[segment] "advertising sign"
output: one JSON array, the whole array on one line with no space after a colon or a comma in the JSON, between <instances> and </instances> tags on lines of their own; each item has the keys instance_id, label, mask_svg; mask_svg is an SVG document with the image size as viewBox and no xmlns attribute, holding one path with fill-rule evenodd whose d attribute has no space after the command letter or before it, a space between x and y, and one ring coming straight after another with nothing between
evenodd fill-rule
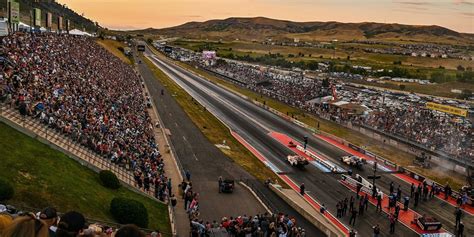
<instances>
[{"instance_id":1,"label":"advertising sign","mask_svg":"<svg viewBox=\"0 0 474 237\"><path fill-rule=\"evenodd\" d=\"M59 16L58 18L57 27L58 25L58 30L63 30L63 17Z\"/></svg>"},{"instance_id":2,"label":"advertising sign","mask_svg":"<svg viewBox=\"0 0 474 237\"><path fill-rule=\"evenodd\" d=\"M426 108L433 110L436 110L442 112L460 116L465 117L467 117L468 112L467 111L467 110L451 106L440 104L435 103L431 102L427 102L429 103L426 103Z\"/></svg>"},{"instance_id":3,"label":"advertising sign","mask_svg":"<svg viewBox=\"0 0 474 237\"><path fill-rule=\"evenodd\" d=\"M41 9L35 8L34 9L34 26L41 27Z\"/></svg>"},{"instance_id":4,"label":"advertising sign","mask_svg":"<svg viewBox=\"0 0 474 237\"><path fill-rule=\"evenodd\" d=\"M66 20L66 31L68 31L69 33L70 29L70 20Z\"/></svg>"},{"instance_id":5,"label":"advertising sign","mask_svg":"<svg viewBox=\"0 0 474 237\"><path fill-rule=\"evenodd\" d=\"M52 13L48 12L46 15L46 28L51 28L52 26Z\"/></svg>"},{"instance_id":6,"label":"advertising sign","mask_svg":"<svg viewBox=\"0 0 474 237\"><path fill-rule=\"evenodd\" d=\"M19 4L18 0L11 0L9 6L9 15L10 23L17 24L19 24L20 20L20 2Z\"/></svg>"}]
</instances>

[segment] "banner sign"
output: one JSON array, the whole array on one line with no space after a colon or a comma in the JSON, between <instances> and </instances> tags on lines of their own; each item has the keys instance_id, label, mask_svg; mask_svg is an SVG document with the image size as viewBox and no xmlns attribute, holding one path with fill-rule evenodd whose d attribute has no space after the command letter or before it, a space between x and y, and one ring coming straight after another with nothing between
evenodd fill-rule
<instances>
[{"instance_id":1,"label":"banner sign","mask_svg":"<svg viewBox=\"0 0 474 237\"><path fill-rule=\"evenodd\" d=\"M58 30L63 30L63 18L64 17L60 16L58 18L57 27L58 25Z\"/></svg>"},{"instance_id":2,"label":"banner sign","mask_svg":"<svg viewBox=\"0 0 474 237\"><path fill-rule=\"evenodd\" d=\"M52 13L48 12L46 15L46 28L51 28L52 26Z\"/></svg>"},{"instance_id":3,"label":"banner sign","mask_svg":"<svg viewBox=\"0 0 474 237\"><path fill-rule=\"evenodd\" d=\"M442 112L460 116L465 117L467 117L468 112L467 110L451 106L440 104L435 103L431 102L427 102L429 103L426 103L426 108L433 110L436 110Z\"/></svg>"},{"instance_id":4,"label":"banner sign","mask_svg":"<svg viewBox=\"0 0 474 237\"><path fill-rule=\"evenodd\" d=\"M70 29L70 20L66 20L66 31L68 31L69 33Z\"/></svg>"},{"instance_id":5,"label":"banner sign","mask_svg":"<svg viewBox=\"0 0 474 237\"><path fill-rule=\"evenodd\" d=\"M10 23L19 24L20 20L20 3L17 1L19 0L11 0L9 3L9 17Z\"/></svg>"},{"instance_id":6,"label":"banner sign","mask_svg":"<svg viewBox=\"0 0 474 237\"><path fill-rule=\"evenodd\" d=\"M41 27L41 9L37 8L34 8L34 26Z\"/></svg>"}]
</instances>

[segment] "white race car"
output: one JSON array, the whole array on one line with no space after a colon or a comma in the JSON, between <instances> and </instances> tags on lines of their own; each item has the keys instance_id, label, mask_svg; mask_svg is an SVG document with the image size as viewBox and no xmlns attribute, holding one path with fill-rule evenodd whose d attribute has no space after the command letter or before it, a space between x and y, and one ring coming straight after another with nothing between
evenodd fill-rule
<instances>
[{"instance_id":1,"label":"white race car","mask_svg":"<svg viewBox=\"0 0 474 237\"><path fill-rule=\"evenodd\" d=\"M366 163L366 160L363 159L357 156L351 155L349 156L345 156L341 157L341 161L344 163L345 163L350 166L358 167L362 167L362 165Z\"/></svg>"},{"instance_id":2,"label":"white race car","mask_svg":"<svg viewBox=\"0 0 474 237\"><path fill-rule=\"evenodd\" d=\"M302 167L309 164L308 160L301 156L295 155L288 155L287 158L288 162L293 166L298 167Z\"/></svg>"}]
</instances>

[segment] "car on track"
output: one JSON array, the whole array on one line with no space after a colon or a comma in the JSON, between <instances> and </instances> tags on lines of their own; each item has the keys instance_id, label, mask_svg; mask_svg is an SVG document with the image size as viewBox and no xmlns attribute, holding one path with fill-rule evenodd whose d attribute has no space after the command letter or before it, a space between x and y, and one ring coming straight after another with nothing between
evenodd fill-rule
<instances>
[{"instance_id":1,"label":"car on track","mask_svg":"<svg viewBox=\"0 0 474 237\"><path fill-rule=\"evenodd\" d=\"M366 160L361 158L357 156L351 155L347 155L349 156L342 156L341 159L342 162L350 166L355 167L362 168L363 165L367 163Z\"/></svg>"},{"instance_id":2,"label":"car on track","mask_svg":"<svg viewBox=\"0 0 474 237\"><path fill-rule=\"evenodd\" d=\"M293 166L295 167L299 167L301 168L309 164L308 160L301 156L295 155L288 155L287 158L288 162Z\"/></svg>"},{"instance_id":3,"label":"car on track","mask_svg":"<svg viewBox=\"0 0 474 237\"><path fill-rule=\"evenodd\" d=\"M234 191L235 185L235 181L232 179L224 179L222 185L222 192L225 193L232 193Z\"/></svg>"}]
</instances>

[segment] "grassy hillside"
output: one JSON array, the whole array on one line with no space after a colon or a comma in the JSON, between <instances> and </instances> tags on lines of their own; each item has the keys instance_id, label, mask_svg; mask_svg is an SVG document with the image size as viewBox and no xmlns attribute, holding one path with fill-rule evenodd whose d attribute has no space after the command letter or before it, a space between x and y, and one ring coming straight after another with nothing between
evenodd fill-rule
<instances>
[{"instance_id":1,"label":"grassy hillside","mask_svg":"<svg viewBox=\"0 0 474 237\"><path fill-rule=\"evenodd\" d=\"M3 123L0 123L0 177L11 182L15 189L15 196L9 203L20 206L25 206L40 209L49 206L55 207L61 212L72 210L79 211L89 218L110 221L114 221L109 211L110 201L115 197L122 197L134 199L143 203L149 212L149 228L158 229L164 232L171 233L167 206L122 187L117 190L112 190L102 187L96 173L61 153L52 149L46 145L17 131Z\"/></svg>"}]
</instances>

